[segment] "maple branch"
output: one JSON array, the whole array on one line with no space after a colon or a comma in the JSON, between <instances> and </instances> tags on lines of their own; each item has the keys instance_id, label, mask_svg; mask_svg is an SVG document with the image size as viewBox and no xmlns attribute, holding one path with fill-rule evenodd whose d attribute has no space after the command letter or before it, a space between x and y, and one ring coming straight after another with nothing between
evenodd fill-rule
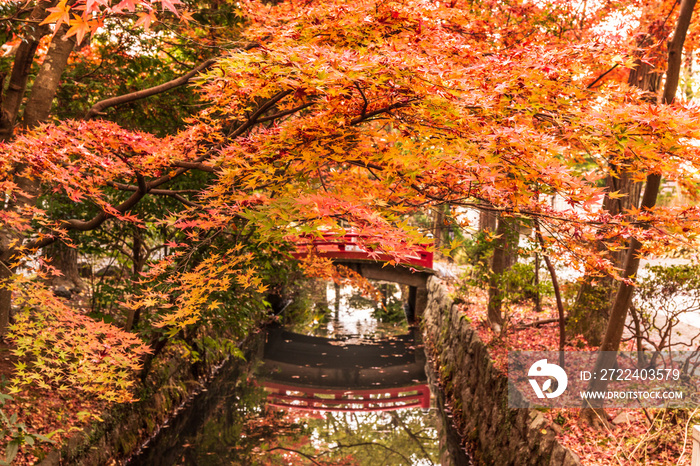
<instances>
[{"instance_id":1,"label":"maple branch","mask_svg":"<svg viewBox=\"0 0 700 466\"><path fill-rule=\"evenodd\" d=\"M314 102L303 104L288 110L282 111L272 115L263 118L259 118L255 121L258 123L262 123L286 116L287 116L314 105Z\"/></svg>"},{"instance_id":2,"label":"maple branch","mask_svg":"<svg viewBox=\"0 0 700 466\"><path fill-rule=\"evenodd\" d=\"M418 99L409 99L402 102L398 102L382 108L366 113L357 117L350 122L351 125L355 125L369 119L374 116L389 112L395 109L406 107Z\"/></svg>"},{"instance_id":3,"label":"maple branch","mask_svg":"<svg viewBox=\"0 0 700 466\"><path fill-rule=\"evenodd\" d=\"M75 219L67 220L62 223L78 231L88 231L98 227L106 220L114 216L115 215L102 211L92 219L88 221L83 221ZM136 174L138 189L125 201L116 207L115 210L119 213L124 213L134 207L148 192L147 186L142 175Z\"/></svg>"},{"instance_id":4,"label":"maple branch","mask_svg":"<svg viewBox=\"0 0 700 466\"><path fill-rule=\"evenodd\" d=\"M313 456L308 455L298 450L293 449L280 446L278 446L270 449L267 451L282 450L290 452L295 453L307 459L313 463L314 465L323 466L323 465L315 460Z\"/></svg>"},{"instance_id":5,"label":"maple branch","mask_svg":"<svg viewBox=\"0 0 700 466\"><path fill-rule=\"evenodd\" d=\"M116 212L122 214L133 208L139 201L149 193L168 195L175 198L186 205L191 202L174 191L170 194L165 190L156 190L157 187L185 173L195 165L199 168L209 166L201 163L210 157L213 152L213 149L190 162L176 162L187 166L182 166L173 172L150 181L146 182L142 175L136 173L137 181L137 188L129 198L115 208ZM264 104L231 134L230 138L236 138L255 125L263 114L294 91L285 90L279 92ZM114 217L114 214L102 211L90 220L86 221L75 219L61 221L60 227L68 230L89 231L97 228L110 218ZM30 250L40 249L53 243L58 240L58 230L54 230L51 234L28 243L25 247ZM122 185L129 188L123 190L132 191L131 185Z\"/></svg>"},{"instance_id":6,"label":"maple branch","mask_svg":"<svg viewBox=\"0 0 700 466\"><path fill-rule=\"evenodd\" d=\"M608 74L618 67L618 66L617 62L616 64L606 71L599 76L585 88L590 89Z\"/></svg>"},{"instance_id":7,"label":"maple branch","mask_svg":"<svg viewBox=\"0 0 700 466\"><path fill-rule=\"evenodd\" d=\"M383 167L374 163L362 161L354 160L348 160L347 163L351 165L357 166L363 168L374 169L379 171L383 171L384 169Z\"/></svg>"},{"instance_id":8,"label":"maple branch","mask_svg":"<svg viewBox=\"0 0 700 466\"><path fill-rule=\"evenodd\" d=\"M178 194L171 193L167 193L163 192L165 193L152 193L155 194L159 194L171 197L176 200L185 205L189 207L194 207L198 208L202 207L200 204L193 202ZM162 191L166 191L168 190L164 190Z\"/></svg>"},{"instance_id":9,"label":"maple branch","mask_svg":"<svg viewBox=\"0 0 700 466\"><path fill-rule=\"evenodd\" d=\"M200 162L193 162L179 161L173 163L172 166L183 168L191 169L195 169L211 173L214 173L216 170L216 168L210 165L205 164Z\"/></svg>"},{"instance_id":10,"label":"maple branch","mask_svg":"<svg viewBox=\"0 0 700 466\"><path fill-rule=\"evenodd\" d=\"M292 89L279 92L264 104L258 108L258 110L248 117L247 121L239 126L229 135L229 139L234 139L250 129L258 122L259 117L284 98L292 93ZM150 181L147 188L152 189L161 185L187 172L190 168L183 166L173 172ZM209 158L213 152L215 148L200 156L189 163L200 164Z\"/></svg>"},{"instance_id":11,"label":"maple branch","mask_svg":"<svg viewBox=\"0 0 700 466\"><path fill-rule=\"evenodd\" d=\"M258 108L258 110L248 117L248 123L254 124L265 120L261 120L260 117L267 111L287 96L293 92L290 88L289 90L281 91L279 92L264 104Z\"/></svg>"},{"instance_id":12,"label":"maple branch","mask_svg":"<svg viewBox=\"0 0 700 466\"><path fill-rule=\"evenodd\" d=\"M106 99L99 102L92 106L85 116L86 121L99 116L104 115L104 111L108 108L142 99L168 91L174 88L188 84L190 79L202 71L212 66L216 61L212 58L202 63L186 74L180 77L154 87L144 89L131 93Z\"/></svg>"},{"instance_id":13,"label":"maple branch","mask_svg":"<svg viewBox=\"0 0 700 466\"><path fill-rule=\"evenodd\" d=\"M661 25L658 27L663 27L667 22L670 18L675 10L676 6L680 3L680 0L675 0L668 13Z\"/></svg>"},{"instance_id":14,"label":"maple branch","mask_svg":"<svg viewBox=\"0 0 700 466\"><path fill-rule=\"evenodd\" d=\"M180 194L185 193L190 193L199 192L196 190L178 190L156 189L148 189L144 186L148 193L148 194L168 196L173 198L185 205L191 207L201 207L201 205L187 199ZM106 182L107 185L119 190L137 192L141 188L137 186L113 182Z\"/></svg>"},{"instance_id":15,"label":"maple branch","mask_svg":"<svg viewBox=\"0 0 700 466\"><path fill-rule=\"evenodd\" d=\"M184 270L187 265L192 261L196 264L200 262L201 258L192 260L198 252L203 252L210 248L214 240L222 234L223 229L219 229L204 237L205 238L195 245L189 251L176 266L176 270ZM248 241L254 232L252 231L246 236L244 241Z\"/></svg>"},{"instance_id":16,"label":"maple branch","mask_svg":"<svg viewBox=\"0 0 700 466\"><path fill-rule=\"evenodd\" d=\"M361 95L363 99L364 103L363 108L361 112L361 116L365 116L368 106L368 101L363 91L357 82L354 82L356 88L357 88Z\"/></svg>"},{"instance_id":17,"label":"maple branch","mask_svg":"<svg viewBox=\"0 0 700 466\"><path fill-rule=\"evenodd\" d=\"M164 53L166 55L174 62L180 65L180 66L187 67L191 66L190 64L182 62L176 57L165 49L161 49L160 52ZM173 44L168 44L171 45Z\"/></svg>"},{"instance_id":18,"label":"maple branch","mask_svg":"<svg viewBox=\"0 0 700 466\"><path fill-rule=\"evenodd\" d=\"M439 196L428 193L426 190L415 183L406 182L415 191L426 197L430 201L443 203L447 203L451 205L476 209L482 211L501 213L515 214L523 218L542 219L559 222L597 227L610 223L598 220L584 220L571 218L530 210L501 207L494 207L494 205L467 201L473 198L478 201L485 200L472 193L472 187L470 182L468 195L460 198L450 198L446 196ZM375 178L380 179L380 177L372 170L383 171L383 167L374 163L356 160L349 160L345 162L358 167L367 169ZM630 221L628 225L638 226L640 225L647 226L649 221ZM412 207L419 207L427 204L427 202L412 204Z\"/></svg>"},{"instance_id":19,"label":"maple branch","mask_svg":"<svg viewBox=\"0 0 700 466\"><path fill-rule=\"evenodd\" d=\"M466 202L466 199L475 198L478 200L483 200L471 194L471 183L469 191L470 193L469 197L450 199L443 197L433 195L428 193L422 188L414 183L409 183L410 187L427 198L432 201L447 203L456 206L474 208L478 210L499 213L503 213L518 214L525 218L541 218L550 220L594 226L604 225L605 222L592 220L582 221L544 213L520 209L511 209L499 207L495 207L489 204L470 202ZM347 163L358 167L365 168L374 176L379 179L379 177L371 170L384 171L383 167L374 163L356 160L348 160ZM642 224L644 222L633 222L629 224L634 225Z\"/></svg>"},{"instance_id":20,"label":"maple branch","mask_svg":"<svg viewBox=\"0 0 700 466\"><path fill-rule=\"evenodd\" d=\"M142 193L144 194L148 192L148 189L146 185L145 180L142 175L138 174L136 174L137 181L138 187L137 192Z\"/></svg>"},{"instance_id":21,"label":"maple branch","mask_svg":"<svg viewBox=\"0 0 700 466\"><path fill-rule=\"evenodd\" d=\"M65 220L61 222L61 226L69 230L85 231L89 231L98 227L108 219L114 217L114 214L109 213L102 211L90 220L86 221L75 219ZM148 192L146 182L142 175L137 174L138 189L125 201L116 207L115 211L122 214L134 207ZM51 244L58 239L56 236L47 236L33 241L27 244L26 248L32 250L42 248Z\"/></svg>"},{"instance_id":22,"label":"maple branch","mask_svg":"<svg viewBox=\"0 0 700 466\"><path fill-rule=\"evenodd\" d=\"M5 22L14 21L32 23L39 23L41 20L29 20L20 18L20 16L30 12L33 10L28 6L31 4L31 0L26 0L22 5L18 6L16 11L13 14L0 18L0 22Z\"/></svg>"},{"instance_id":23,"label":"maple branch","mask_svg":"<svg viewBox=\"0 0 700 466\"><path fill-rule=\"evenodd\" d=\"M151 189L147 192L150 194L155 194L168 195L175 194L196 193L200 191L198 190L191 189L185 190L177 190L155 189ZM112 182L110 181L105 184L116 189L128 191L137 191L139 186L130 185L122 183Z\"/></svg>"}]
</instances>

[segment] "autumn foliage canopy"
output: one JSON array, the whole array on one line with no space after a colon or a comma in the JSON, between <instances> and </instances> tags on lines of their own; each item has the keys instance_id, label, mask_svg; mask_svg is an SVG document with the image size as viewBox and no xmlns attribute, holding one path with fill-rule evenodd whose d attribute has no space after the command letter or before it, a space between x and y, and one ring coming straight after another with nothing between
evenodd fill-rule
<instances>
[{"instance_id":1,"label":"autumn foliage canopy","mask_svg":"<svg viewBox=\"0 0 700 466\"><path fill-rule=\"evenodd\" d=\"M662 106L627 82L627 72L642 60L653 64L672 23L675 3L603 2L576 8L569 2L323 1L239 2L245 26L240 47L224 55L193 81L192 89L206 103L177 134L160 137L100 119L57 121L24 131L2 146L0 182L7 207L0 212L1 228L11 233L13 278L5 285L12 288L22 309L11 330L18 350L47 355L48 348L66 358L63 347L33 338L47 327L63 329L53 336L80 334L84 341L71 337L77 348L90 348L50 367L36 367L41 376L20 372L20 381L63 384L66 377L79 386L89 387L68 364L83 359L99 372L106 357L116 372L100 382L109 399L126 400L124 379L134 363L124 355L141 356L148 350L124 331L74 317L32 278L32 273L51 273L51 265L37 261L36 251L58 240L70 244L70 234L122 222L178 229L182 237L143 272L140 293L125 297L123 307L147 311L155 327L174 335L223 305L218 296L234 285L251 294L267 290L257 268L260 255L282 254L298 236L353 229L362 236L378 238L372 246L399 260L427 239L407 221L408 215L435 205L473 207L539 221L551 255L580 270L619 275L607 254L633 235L642 241L644 255L695 244L699 211L695 205L699 169L700 108L682 101ZM68 35L84 41L108 15L132 14L137 26L149 27L161 10L182 14L181 2L63 2L48 10L47 23L69 23ZM603 198L625 195L603 188L602 179L625 170L640 180L654 172L683 192L688 203L612 214L601 208ZM39 180L42 193L63 196L85 207L83 216L55 216L20 187L19 179ZM133 209L145 198L179 200L181 208L157 218L136 216ZM174 191L169 185L198 173L206 174L196 190ZM224 246L206 248L219 237L227 238ZM190 258L204 250L205 258L194 263ZM318 270L310 258L307 267Z\"/></svg>"}]
</instances>

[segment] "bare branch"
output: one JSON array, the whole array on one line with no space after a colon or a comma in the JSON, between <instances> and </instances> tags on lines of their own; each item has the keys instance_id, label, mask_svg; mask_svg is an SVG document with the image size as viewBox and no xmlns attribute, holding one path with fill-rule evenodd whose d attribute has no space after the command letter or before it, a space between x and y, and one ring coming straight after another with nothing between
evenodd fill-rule
<instances>
[{"instance_id":1,"label":"bare branch","mask_svg":"<svg viewBox=\"0 0 700 466\"><path fill-rule=\"evenodd\" d=\"M209 59L199 65L187 74L163 84L131 93L103 100L95 104L86 114L85 119L88 120L103 114L104 110L108 108L138 100L142 99L168 91L174 88L188 84L190 79L202 71L212 66L217 61Z\"/></svg>"},{"instance_id":2,"label":"bare branch","mask_svg":"<svg viewBox=\"0 0 700 466\"><path fill-rule=\"evenodd\" d=\"M322 466L322 464L316 461L314 456L308 455L298 450L293 449L280 446L276 447L271 448L267 451L270 451L281 450L295 453L307 459L313 463L315 465Z\"/></svg>"},{"instance_id":3,"label":"bare branch","mask_svg":"<svg viewBox=\"0 0 700 466\"><path fill-rule=\"evenodd\" d=\"M174 198L183 204L190 207L201 207L201 205L185 198L182 194L185 193L194 193L200 191L194 190L178 190L156 189L148 189L148 194L167 196ZM113 182L108 182L107 185L123 191L129 191L136 192L140 189L137 186Z\"/></svg>"},{"instance_id":4,"label":"bare branch","mask_svg":"<svg viewBox=\"0 0 700 466\"><path fill-rule=\"evenodd\" d=\"M590 89L597 83L601 80L608 74L618 67L618 64L615 64L609 69L603 73L599 76L585 88Z\"/></svg>"},{"instance_id":5,"label":"bare branch","mask_svg":"<svg viewBox=\"0 0 700 466\"><path fill-rule=\"evenodd\" d=\"M538 327L549 324L554 323L559 323L561 318L557 317L558 318L554 318L539 320L532 322L518 325L514 327L516 330L520 330L525 329L531 327Z\"/></svg>"}]
</instances>

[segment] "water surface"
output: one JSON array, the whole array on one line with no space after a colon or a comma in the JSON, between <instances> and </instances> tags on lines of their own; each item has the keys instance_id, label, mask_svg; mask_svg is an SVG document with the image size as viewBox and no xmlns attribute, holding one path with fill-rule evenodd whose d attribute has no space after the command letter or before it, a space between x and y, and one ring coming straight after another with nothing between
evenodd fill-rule
<instances>
[{"instance_id":1,"label":"water surface","mask_svg":"<svg viewBox=\"0 0 700 466\"><path fill-rule=\"evenodd\" d=\"M400 320L393 323L379 322L371 307L350 290L328 286L326 299L333 311L323 319L293 325L271 326L248 353L246 364L227 364L212 382L207 390L194 398L129 464L133 466L218 465L440 465L441 449L456 450L452 464L470 464L457 445L453 434L444 428L445 417L431 392L425 370L425 356L416 331ZM390 288L396 302L399 295L398 288Z\"/></svg>"}]
</instances>

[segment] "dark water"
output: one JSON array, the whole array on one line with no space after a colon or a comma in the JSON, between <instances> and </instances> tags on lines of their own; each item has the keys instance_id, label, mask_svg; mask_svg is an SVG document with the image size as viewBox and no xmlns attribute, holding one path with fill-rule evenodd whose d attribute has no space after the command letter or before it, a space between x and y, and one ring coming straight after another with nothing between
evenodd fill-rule
<instances>
[{"instance_id":1,"label":"dark water","mask_svg":"<svg viewBox=\"0 0 700 466\"><path fill-rule=\"evenodd\" d=\"M437 401L425 372L426 359L418 337L404 327L398 335L378 331L376 324L370 332L342 332L336 319L336 332L323 332L323 337L300 333L298 328L270 327L249 350L246 361L234 361L224 367L205 391L197 396L128 464L132 466L211 465L424 465L445 464L464 465L470 464Z\"/></svg>"}]
</instances>

